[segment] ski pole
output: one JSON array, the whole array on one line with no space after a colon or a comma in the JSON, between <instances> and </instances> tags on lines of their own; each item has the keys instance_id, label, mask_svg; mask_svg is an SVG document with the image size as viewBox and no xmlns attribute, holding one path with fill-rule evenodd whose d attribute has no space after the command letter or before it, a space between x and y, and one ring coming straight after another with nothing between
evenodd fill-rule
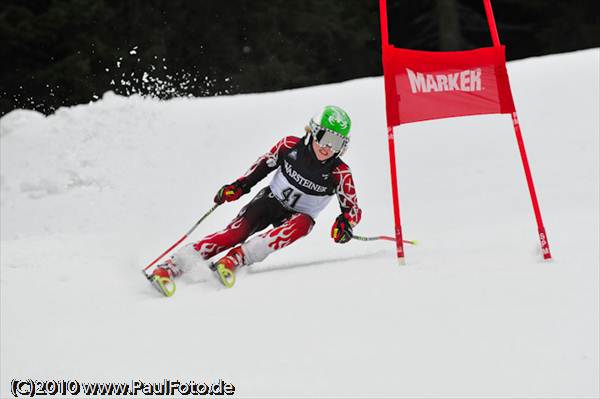
<instances>
[{"instance_id":1,"label":"ski pole","mask_svg":"<svg viewBox=\"0 0 600 399\"><path fill-rule=\"evenodd\" d=\"M158 257L142 270L142 271L147 277L146 270L156 263L160 259L174 248L189 236L205 218L209 216L220 204L215 203L208 212L203 215L186 234L182 237L174 244L168 249Z\"/></svg>"},{"instance_id":2,"label":"ski pole","mask_svg":"<svg viewBox=\"0 0 600 399\"><path fill-rule=\"evenodd\" d=\"M354 235L352 235L352 239L355 239L363 241L385 240L389 241L393 241L395 242L397 240L393 237L387 236L380 236L366 237ZM415 240L403 240L404 243L412 245L417 245L417 241Z\"/></svg>"}]
</instances>

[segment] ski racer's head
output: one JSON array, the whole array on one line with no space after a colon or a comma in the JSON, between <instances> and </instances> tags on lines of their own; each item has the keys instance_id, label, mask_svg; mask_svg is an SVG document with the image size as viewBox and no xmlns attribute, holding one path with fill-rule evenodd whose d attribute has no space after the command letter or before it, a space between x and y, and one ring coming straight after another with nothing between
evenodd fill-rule
<instances>
[{"instance_id":1,"label":"ski racer's head","mask_svg":"<svg viewBox=\"0 0 600 399\"><path fill-rule=\"evenodd\" d=\"M336 106L329 105L324 107L321 111L311 118L306 129L312 139L311 145L316 157L319 161L323 161L335 156L336 157L343 155L346 150L349 143L350 137L351 120L347 113L342 109Z\"/></svg>"}]
</instances>

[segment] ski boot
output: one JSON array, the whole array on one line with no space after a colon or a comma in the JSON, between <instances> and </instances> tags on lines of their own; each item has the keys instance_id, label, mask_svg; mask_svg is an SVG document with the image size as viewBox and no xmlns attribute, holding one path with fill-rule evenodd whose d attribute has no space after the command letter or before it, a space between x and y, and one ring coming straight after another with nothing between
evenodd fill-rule
<instances>
[{"instance_id":1,"label":"ski boot","mask_svg":"<svg viewBox=\"0 0 600 399\"><path fill-rule=\"evenodd\" d=\"M233 287L235 280L235 272L236 268L244 264L244 254L241 246L232 249L222 258L210 266L211 270L216 272L221 282L225 287L229 288Z\"/></svg>"},{"instance_id":2,"label":"ski boot","mask_svg":"<svg viewBox=\"0 0 600 399\"><path fill-rule=\"evenodd\" d=\"M176 287L173 278L182 274L182 272L173 261L172 258L167 260L155 268L151 276L148 277L152 284L159 292L168 297L171 297L175 293Z\"/></svg>"}]
</instances>

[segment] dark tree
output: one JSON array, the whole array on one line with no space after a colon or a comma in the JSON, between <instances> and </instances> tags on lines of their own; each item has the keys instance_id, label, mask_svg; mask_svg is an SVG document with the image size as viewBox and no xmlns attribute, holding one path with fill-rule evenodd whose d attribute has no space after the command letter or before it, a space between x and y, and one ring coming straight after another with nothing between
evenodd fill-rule
<instances>
[{"instance_id":1,"label":"dark tree","mask_svg":"<svg viewBox=\"0 0 600 399\"><path fill-rule=\"evenodd\" d=\"M0 8L0 116L16 108L27 108L50 114L60 106L94 101L110 90L122 95L139 94L167 98L179 96L205 96L278 90L340 81L381 74L378 1L374 0L245 0L227 1L205 0L1 0ZM600 1L594 0L549 2L545 0L494 0L493 4L501 40L507 47L507 57L511 59L600 46ZM453 50L490 46L491 42L481 0L388 0L389 36L395 46L425 50Z\"/></svg>"}]
</instances>

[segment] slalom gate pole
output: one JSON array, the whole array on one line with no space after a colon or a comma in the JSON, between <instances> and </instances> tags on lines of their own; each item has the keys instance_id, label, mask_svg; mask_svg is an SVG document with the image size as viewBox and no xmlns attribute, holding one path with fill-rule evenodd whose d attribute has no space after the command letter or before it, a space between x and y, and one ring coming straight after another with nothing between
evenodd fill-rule
<instances>
[{"instance_id":1,"label":"slalom gate pole","mask_svg":"<svg viewBox=\"0 0 600 399\"><path fill-rule=\"evenodd\" d=\"M512 113L513 125L525 174L537 225L538 229L538 233L543 259L548 260L552 258L549 246L549 244L542 217L537 197L531 172L519 123L516 111Z\"/></svg>"},{"instance_id":2,"label":"slalom gate pole","mask_svg":"<svg viewBox=\"0 0 600 399\"><path fill-rule=\"evenodd\" d=\"M396 238L395 237L387 236L380 236L366 237L362 236L352 235L352 239L354 239L362 241L368 241L383 240L396 242ZM403 244L404 243L412 245L417 245L418 242L415 240L403 240Z\"/></svg>"},{"instance_id":3,"label":"slalom gate pole","mask_svg":"<svg viewBox=\"0 0 600 399\"><path fill-rule=\"evenodd\" d=\"M542 253L544 260L552 259L548 239L542 218L533 180L519 123L516 110L516 107L511 116L514 130L522 162L527 183L538 229L538 234ZM484 5L489 28L492 40L494 46L500 46L500 42L496 24L491 4L491 0L483 0Z\"/></svg>"},{"instance_id":4,"label":"slalom gate pole","mask_svg":"<svg viewBox=\"0 0 600 399\"><path fill-rule=\"evenodd\" d=\"M146 270L155 264L159 260L188 237L198 226L201 222L213 212L220 204L215 203L210 209L210 210L203 215L194 225L190 230L169 248L154 260L147 266L141 271L147 276Z\"/></svg>"},{"instance_id":5,"label":"slalom gate pole","mask_svg":"<svg viewBox=\"0 0 600 399\"><path fill-rule=\"evenodd\" d=\"M404 242L402 234L398 188L396 166L395 147L393 127L387 117L388 146L390 169L394 217L396 252L399 265L405 265ZM386 66L386 56L389 46L387 11L387 0L379 0L380 23L382 51L382 61L384 70L384 74L386 103L386 112L388 105L388 86L389 80L385 72Z\"/></svg>"}]
</instances>

